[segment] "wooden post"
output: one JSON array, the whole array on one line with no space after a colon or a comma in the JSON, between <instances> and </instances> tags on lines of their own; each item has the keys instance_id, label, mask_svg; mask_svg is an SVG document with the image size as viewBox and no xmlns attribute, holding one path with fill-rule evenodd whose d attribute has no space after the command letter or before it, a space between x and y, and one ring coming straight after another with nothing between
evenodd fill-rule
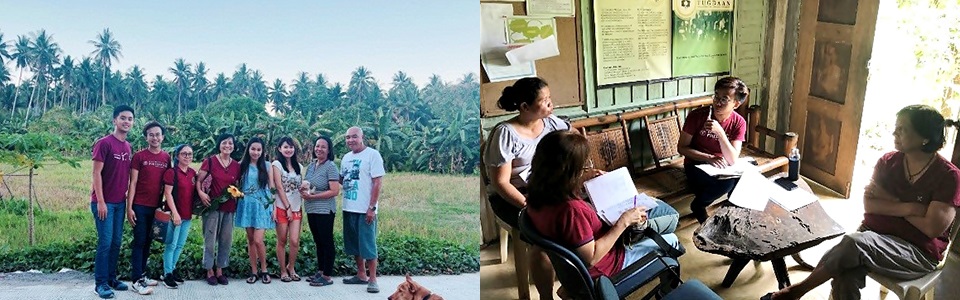
<instances>
[{"instance_id":1,"label":"wooden post","mask_svg":"<svg viewBox=\"0 0 960 300\"><path fill-rule=\"evenodd\" d=\"M33 186L32 182L34 171L31 165L29 173L28 186L28 233L30 246L35 246L35 240L34 227L35 225L34 220L33 197Z\"/></svg>"}]
</instances>

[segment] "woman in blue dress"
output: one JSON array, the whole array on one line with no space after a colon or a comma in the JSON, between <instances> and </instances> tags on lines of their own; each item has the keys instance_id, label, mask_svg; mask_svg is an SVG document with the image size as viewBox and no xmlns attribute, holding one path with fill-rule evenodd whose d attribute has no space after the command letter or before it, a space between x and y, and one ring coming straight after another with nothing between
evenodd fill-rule
<instances>
[{"instance_id":1,"label":"woman in blue dress","mask_svg":"<svg viewBox=\"0 0 960 300\"><path fill-rule=\"evenodd\" d=\"M259 278L264 284L269 284L271 280L267 269L264 236L266 229L274 229L275 225L271 215L272 201L269 190L272 180L263 155L264 142L260 138L254 137L249 142L244 156L240 163L241 184L244 195L238 202L235 223L236 227L245 228L247 235L247 247L251 271L246 282L253 285Z\"/></svg>"}]
</instances>

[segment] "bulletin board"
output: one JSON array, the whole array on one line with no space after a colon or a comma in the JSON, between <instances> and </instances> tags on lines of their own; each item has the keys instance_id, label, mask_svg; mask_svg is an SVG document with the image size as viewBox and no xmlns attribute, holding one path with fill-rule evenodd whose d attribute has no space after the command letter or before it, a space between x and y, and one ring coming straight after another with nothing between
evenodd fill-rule
<instances>
[{"instance_id":1,"label":"bulletin board","mask_svg":"<svg viewBox=\"0 0 960 300\"><path fill-rule=\"evenodd\" d=\"M560 55L540 60L535 62L537 76L543 79L548 83L551 93L551 97L555 107L566 107L583 105L586 94L584 75L582 40L582 34L580 28L580 0L574 0L576 11L575 17L556 17L556 35ZM481 117L492 117L509 113L497 107L497 101L500 97L504 88L513 84L515 80L496 82L491 83L481 65L481 84L480 88L481 108ZM514 15L526 15L525 2L514 2ZM482 1L486 2L502 2L500 1Z\"/></svg>"}]
</instances>

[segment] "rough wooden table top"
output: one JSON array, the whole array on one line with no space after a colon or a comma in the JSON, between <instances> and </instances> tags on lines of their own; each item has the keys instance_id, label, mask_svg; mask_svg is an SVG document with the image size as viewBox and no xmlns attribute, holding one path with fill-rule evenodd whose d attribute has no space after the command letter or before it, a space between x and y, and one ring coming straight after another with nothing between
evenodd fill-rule
<instances>
[{"instance_id":1,"label":"rough wooden table top","mask_svg":"<svg viewBox=\"0 0 960 300\"><path fill-rule=\"evenodd\" d=\"M739 207L730 203L725 203L699 228L694 233L694 242L697 248L703 251L736 258L764 261L791 255L843 234L844 230L836 221L829 217L817 201L791 212L770 201L764 211L760 211ZM796 184L805 190L812 191L805 181L799 179ZM782 173L770 178L771 180L783 176Z\"/></svg>"}]
</instances>

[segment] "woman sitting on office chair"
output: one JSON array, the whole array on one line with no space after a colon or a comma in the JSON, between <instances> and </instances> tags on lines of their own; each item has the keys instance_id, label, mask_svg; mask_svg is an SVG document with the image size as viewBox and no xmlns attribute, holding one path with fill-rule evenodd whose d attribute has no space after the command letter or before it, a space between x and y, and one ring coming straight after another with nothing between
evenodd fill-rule
<instances>
[{"instance_id":1,"label":"woman sitting on office chair","mask_svg":"<svg viewBox=\"0 0 960 300\"><path fill-rule=\"evenodd\" d=\"M557 131L546 135L537 146L532 162L528 188L527 206L528 214L536 230L543 236L574 251L588 267L591 277L596 278L602 275L610 276L622 270L648 253L659 249L658 245L652 240L646 238L628 248L617 240L628 226L639 224L647 224L663 235L664 240L676 248L681 248L674 232L676 228L679 215L670 205L657 200L658 206L648 210L642 207L635 208L625 212L613 226L606 226L602 223L592 205L581 199L582 175L590 151L585 137L575 132L567 131Z\"/></svg>"},{"instance_id":2,"label":"woman sitting on office chair","mask_svg":"<svg viewBox=\"0 0 960 300\"><path fill-rule=\"evenodd\" d=\"M927 105L910 105L898 111L894 135L895 151L886 154L877 162L872 179L864 194L864 217L860 231L844 236L839 244L827 252L813 271L804 281L774 293L767 294L762 299L797 299L817 286L832 278L832 299L860 299L859 289L864 287L866 273L872 273L899 280L909 280L921 277L935 270L949 242L949 229L955 217L956 208L960 206L960 170L949 161L936 153L945 143L944 126L946 122L939 112Z\"/></svg>"}]
</instances>

